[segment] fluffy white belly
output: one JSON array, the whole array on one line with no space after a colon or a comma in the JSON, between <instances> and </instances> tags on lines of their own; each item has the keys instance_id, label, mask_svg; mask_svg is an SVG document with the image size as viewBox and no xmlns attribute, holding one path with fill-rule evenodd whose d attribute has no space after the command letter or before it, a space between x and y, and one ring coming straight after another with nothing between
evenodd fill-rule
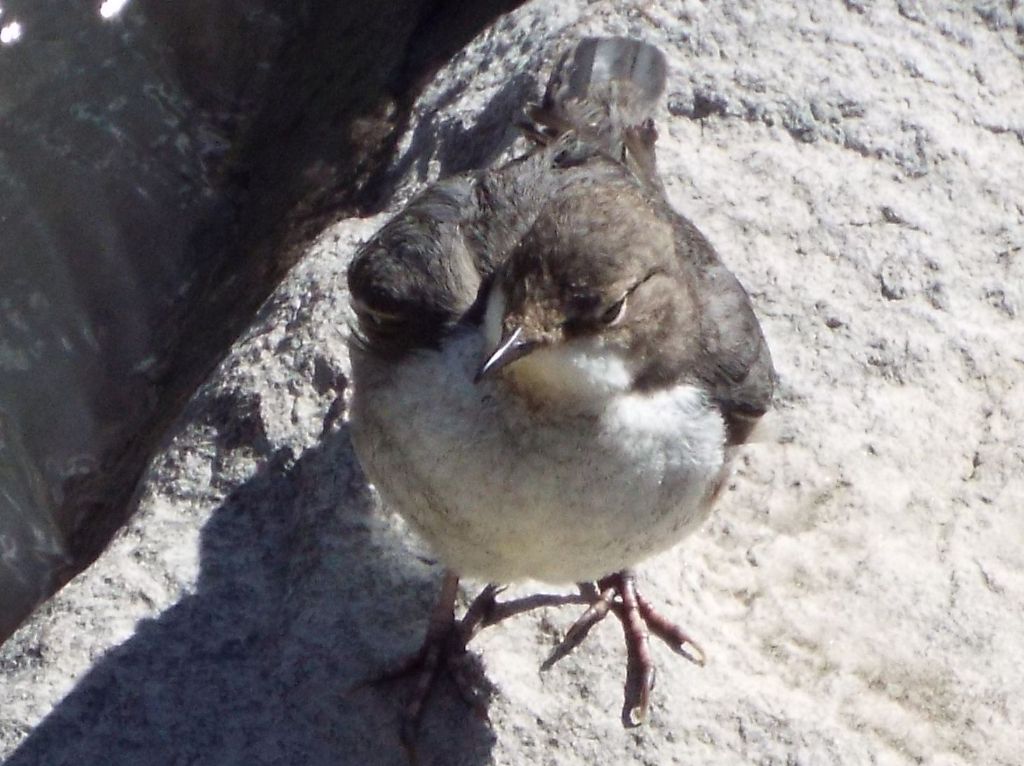
<instances>
[{"instance_id":1,"label":"fluffy white belly","mask_svg":"<svg viewBox=\"0 0 1024 766\"><path fill-rule=\"evenodd\" d=\"M471 382L482 357L480 335L469 331L452 340L442 352L421 352L392 366L354 352L353 436L360 461L387 505L402 514L424 537L444 563L459 574L501 583L527 578L558 583L593 580L633 564L678 542L706 517L713 494L723 475L724 422L696 388L686 385L653 394L611 393L584 409L530 405L500 380Z\"/></svg>"}]
</instances>

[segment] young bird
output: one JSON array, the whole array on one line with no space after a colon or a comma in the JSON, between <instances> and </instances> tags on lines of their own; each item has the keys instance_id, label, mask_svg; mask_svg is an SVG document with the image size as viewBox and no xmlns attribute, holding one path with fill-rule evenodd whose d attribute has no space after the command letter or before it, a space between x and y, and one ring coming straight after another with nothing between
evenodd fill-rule
<instances>
[{"instance_id":1,"label":"young bird","mask_svg":"<svg viewBox=\"0 0 1024 766\"><path fill-rule=\"evenodd\" d=\"M533 151L503 167L449 178L426 189L358 251L349 269L349 285L358 323L351 346L354 384L352 427L356 453L385 504L400 513L425 539L447 569L422 651L406 666L422 679L406 713L406 736L411 736L436 670L482 626L537 603L583 603L589 606L544 667L576 648L593 624L611 610L624 624L628 653L624 725L638 725L646 714L654 674L647 643L650 631L688 658L703 662L699 648L637 592L631 566L676 544L703 521L726 480L732 449L744 442L771 402L774 374L769 352L747 295L702 234L670 206L656 172L652 114L665 85L665 60L658 49L633 39L585 39L556 65L542 103L530 111ZM497 585L526 578L579 585L580 596L497 603ZM453 617L458 578L471 576L490 583L459 624Z\"/></svg>"}]
</instances>

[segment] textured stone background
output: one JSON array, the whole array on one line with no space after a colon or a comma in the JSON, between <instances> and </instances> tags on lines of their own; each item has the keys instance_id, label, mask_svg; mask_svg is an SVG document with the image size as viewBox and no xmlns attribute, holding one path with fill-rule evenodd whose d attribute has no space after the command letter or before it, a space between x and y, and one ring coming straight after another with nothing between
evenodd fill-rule
<instances>
[{"instance_id":1,"label":"textured stone background","mask_svg":"<svg viewBox=\"0 0 1024 766\"><path fill-rule=\"evenodd\" d=\"M731 11L700 3L530 3L478 39L428 89L392 174L396 203L426 179L500 158L515 136L506 127L554 46L590 33L630 33L661 45L671 63L670 90L660 117L662 170L674 203L706 233L751 292L776 358L782 386L771 438L748 449L714 517L699 534L641 569L647 592L704 643L711 662L698 670L656 645L659 680L649 726L626 732L618 725L625 655L617 625L601 624L581 651L544 676L536 668L575 614L562 609L521 617L483 634L475 645L495 692L489 726L474 717L445 685L423 726L422 761L435 764L742 763L1019 764L1024 717L1024 446L1024 291L1024 12L1007 3L858 2L749 4ZM347 391L345 264L356 244L382 220L342 221L323 233L193 402L143 488L139 512L100 560L44 607L0 651L0 752L10 764L262 763L402 764L395 726L402 688L353 690L353 684L417 645L439 573L396 519L381 511L353 461L343 410Z\"/></svg>"}]
</instances>

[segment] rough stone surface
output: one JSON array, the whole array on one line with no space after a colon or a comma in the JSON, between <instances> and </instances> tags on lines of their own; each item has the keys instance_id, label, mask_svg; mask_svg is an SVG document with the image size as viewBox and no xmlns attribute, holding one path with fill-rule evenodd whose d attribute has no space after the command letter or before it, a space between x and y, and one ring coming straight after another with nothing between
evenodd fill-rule
<instances>
[{"instance_id":1,"label":"rough stone surface","mask_svg":"<svg viewBox=\"0 0 1024 766\"><path fill-rule=\"evenodd\" d=\"M560 3L531 2L478 39L428 88L392 175L396 204L425 179L499 158L513 142L506 126L553 47L589 33L631 33L661 45L671 62L670 90L661 115L661 165L674 204L701 227L750 290L782 376L773 437L748 449L711 522L699 534L642 568L647 593L702 640L712 659L699 670L656 645L660 672L651 719L645 729L619 727L624 655L618 626L602 623L579 652L542 676L536 668L575 614L570 610L539 611L486 631L474 645L495 691L489 725L473 717L450 685L441 687L423 727L421 762L441 764L1018 764L1024 720L1024 483L1024 324L1024 14L1011 3L847 2L756 5ZM260 763L403 764L395 727L402 687L358 687L357 682L417 646L439 574L399 521L378 508L353 459L345 422L347 306L342 273L354 246L382 222L343 220L322 235L194 401L148 477L138 513L101 559L40 611L0 652L0 751L10 764Z\"/></svg>"},{"instance_id":2,"label":"rough stone surface","mask_svg":"<svg viewBox=\"0 0 1024 766\"><path fill-rule=\"evenodd\" d=\"M3 246L0 304L0 642L4 641L36 606L94 561L129 517L140 479L177 416L315 235L334 219L382 208L382 179L421 88L436 70L503 12L522 4L522 0L339 2L332 0L142 3L119 0L70 4L62 0L4 0L0 13L0 218Z\"/></svg>"}]
</instances>

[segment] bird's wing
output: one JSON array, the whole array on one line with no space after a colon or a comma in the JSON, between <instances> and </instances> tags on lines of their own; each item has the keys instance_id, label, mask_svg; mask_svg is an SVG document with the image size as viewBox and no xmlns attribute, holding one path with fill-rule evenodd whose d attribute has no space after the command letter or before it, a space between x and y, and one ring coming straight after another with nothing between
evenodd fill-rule
<instances>
[{"instance_id":1,"label":"bird's wing","mask_svg":"<svg viewBox=\"0 0 1024 766\"><path fill-rule=\"evenodd\" d=\"M466 238L467 226L477 217L476 176L466 174L439 182L422 192L357 251L348 270L348 281L352 302L358 321L356 340L365 348L380 355L395 356L419 347L436 347L446 332L459 321L476 299L482 282L492 268Z\"/></svg>"},{"instance_id":2,"label":"bird's wing","mask_svg":"<svg viewBox=\"0 0 1024 766\"><path fill-rule=\"evenodd\" d=\"M693 275L695 301L698 305L700 339L693 361L695 375L721 409L725 418L731 445L744 442L760 417L766 412L771 402L776 376L768 347L746 291L703 236L688 220L672 210L677 253Z\"/></svg>"}]
</instances>

